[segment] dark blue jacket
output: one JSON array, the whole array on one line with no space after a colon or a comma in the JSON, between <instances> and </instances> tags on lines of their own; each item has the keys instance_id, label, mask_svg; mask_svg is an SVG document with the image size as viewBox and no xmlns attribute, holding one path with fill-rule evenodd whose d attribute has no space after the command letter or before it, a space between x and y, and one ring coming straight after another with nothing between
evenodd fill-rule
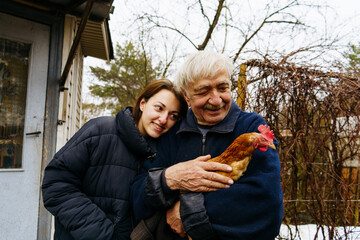
<instances>
[{"instance_id":1,"label":"dark blue jacket","mask_svg":"<svg viewBox=\"0 0 360 240\"><path fill-rule=\"evenodd\" d=\"M249 132L258 132L258 126L265 123L264 119L257 114L244 112L233 102L228 114L223 121L215 126L203 137L197 126L194 115L190 109L186 119L162 136L157 149L158 153L152 161L148 160L144 163L144 168L141 174L137 176L131 188L131 199L136 220L147 218L153 214L157 209L169 207L180 198L180 213L185 230L194 240L215 239L238 240L272 240L278 235L282 219L283 209L283 200L280 182L280 164L277 150L269 149L265 152L256 151L244 175L234 184L230 188L208 193L188 193L179 195L178 191L173 191L166 187L162 173L163 169L180 162L194 159L199 156L209 154L213 157L220 155L239 135ZM274 144L278 144L275 139Z\"/></svg>"},{"instance_id":2,"label":"dark blue jacket","mask_svg":"<svg viewBox=\"0 0 360 240\"><path fill-rule=\"evenodd\" d=\"M44 205L55 217L55 239L73 239L77 240L86 239L129 239L132 228L129 201L129 189L132 181L138 171L140 159L144 159L153 154L153 149L140 133L133 120L130 108L126 108L113 117L101 117L89 121L70 139L62 149L58 151L46 168L42 188Z\"/></svg>"}]
</instances>

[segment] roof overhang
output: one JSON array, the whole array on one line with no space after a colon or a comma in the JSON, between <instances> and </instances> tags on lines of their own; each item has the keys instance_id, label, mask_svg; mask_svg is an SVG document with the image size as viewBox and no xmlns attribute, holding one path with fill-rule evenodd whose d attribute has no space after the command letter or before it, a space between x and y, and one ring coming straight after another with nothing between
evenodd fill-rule
<instances>
[{"instance_id":1,"label":"roof overhang","mask_svg":"<svg viewBox=\"0 0 360 240\"><path fill-rule=\"evenodd\" d=\"M112 7L113 0L11 0L14 2L44 11L56 14L59 13L71 15L78 18L79 27L84 17L86 17L86 21L83 21L84 27L79 38L84 55L93 57L109 61L114 58L113 53L113 49L110 31L108 22L110 18L109 14L113 12L113 5ZM92 7L87 15L83 14L87 11L88 2L92 2Z\"/></svg>"},{"instance_id":2,"label":"roof overhang","mask_svg":"<svg viewBox=\"0 0 360 240\"><path fill-rule=\"evenodd\" d=\"M99 22L88 20L88 21L83 32L80 40L81 44L82 51L85 56L89 56L109 61L114 58L111 38L110 38L108 21ZM80 24L81 19L78 17L78 24Z\"/></svg>"}]
</instances>

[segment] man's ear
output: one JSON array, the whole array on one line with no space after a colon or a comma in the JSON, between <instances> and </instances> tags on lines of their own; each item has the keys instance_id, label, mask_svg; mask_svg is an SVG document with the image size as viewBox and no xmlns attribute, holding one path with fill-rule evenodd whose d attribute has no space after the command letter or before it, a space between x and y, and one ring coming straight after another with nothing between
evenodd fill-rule
<instances>
[{"instance_id":1,"label":"man's ear","mask_svg":"<svg viewBox=\"0 0 360 240\"><path fill-rule=\"evenodd\" d=\"M146 103L145 99L143 97L140 102L140 106L139 106L141 111L143 111L144 107Z\"/></svg>"},{"instance_id":2,"label":"man's ear","mask_svg":"<svg viewBox=\"0 0 360 240\"><path fill-rule=\"evenodd\" d=\"M181 87L181 91L189 107L190 107L190 99L186 91L182 88Z\"/></svg>"}]
</instances>

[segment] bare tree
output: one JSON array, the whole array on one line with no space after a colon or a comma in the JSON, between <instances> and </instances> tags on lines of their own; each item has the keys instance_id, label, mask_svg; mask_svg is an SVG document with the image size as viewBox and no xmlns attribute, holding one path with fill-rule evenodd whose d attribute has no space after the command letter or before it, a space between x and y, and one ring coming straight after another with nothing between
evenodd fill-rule
<instances>
[{"instance_id":1,"label":"bare tree","mask_svg":"<svg viewBox=\"0 0 360 240\"><path fill-rule=\"evenodd\" d=\"M320 1L313 2L297 0L280 0L276 1L264 0L255 4L250 1L226 0L208 1L196 0L174 1L167 3L155 0L148 4L144 1L127 1L129 7L136 5L133 10L134 20L129 24L131 29L147 33L149 37L149 45L153 46L155 40L157 47L159 42L163 42L167 49L166 56L175 56L165 63L168 67L182 58L187 53L208 48L227 53L238 66L247 59L268 55L275 57L280 57L298 49L306 49L310 46L329 46L338 38L336 34L332 37L320 35L311 35L315 28L314 23L306 19L306 14L311 11L315 14L321 15L326 6ZM299 36L308 34L312 37L300 39ZM323 53L321 48L317 48L319 54ZM160 52L161 57L165 55ZM153 47L152 51L157 51ZM138 8L141 4L145 5Z\"/></svg>"}]
</instances>

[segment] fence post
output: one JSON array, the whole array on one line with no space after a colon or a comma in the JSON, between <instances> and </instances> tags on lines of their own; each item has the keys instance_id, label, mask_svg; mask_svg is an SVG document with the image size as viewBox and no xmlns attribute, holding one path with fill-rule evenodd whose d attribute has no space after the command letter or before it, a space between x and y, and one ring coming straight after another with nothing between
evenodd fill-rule
<instances>
[{"instance_id":1,"label":"fence post","mask_svg":"<svg viewBox=\"0 0 360 240\"><path fill-rule=\"evenodd\" d=\"M245 110L245 104L247 87L246 72L246 68L247 68L245 64L241 64L240 66L240 70L238 78L237 95L237 101L236 101L239 107L243 110Z\"/></svg>"}]
</instances>

